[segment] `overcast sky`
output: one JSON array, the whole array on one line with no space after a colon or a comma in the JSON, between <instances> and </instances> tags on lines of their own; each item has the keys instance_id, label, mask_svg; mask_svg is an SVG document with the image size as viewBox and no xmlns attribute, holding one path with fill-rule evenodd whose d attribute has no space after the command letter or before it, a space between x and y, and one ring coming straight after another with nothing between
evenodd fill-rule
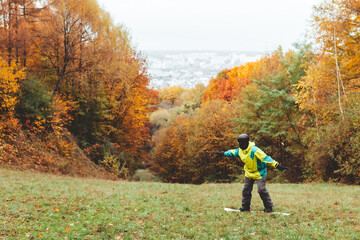
<instances>
[{"instance_id":1,"label":"overcast sky","mask_svg":"<svg viewBox=\"0 0 360 240\"><path fill-rule=\"evenodd\" d=\"M293 43L304 40L312 13L312 5L317 4L322 0L115 0L98 0L100 6L110 13L116 23L124 24L129 31L133 43L138 50L219 50L242 51L272 51L280 45L285 49L291 48Z\"/></svg>"}]
</instances>

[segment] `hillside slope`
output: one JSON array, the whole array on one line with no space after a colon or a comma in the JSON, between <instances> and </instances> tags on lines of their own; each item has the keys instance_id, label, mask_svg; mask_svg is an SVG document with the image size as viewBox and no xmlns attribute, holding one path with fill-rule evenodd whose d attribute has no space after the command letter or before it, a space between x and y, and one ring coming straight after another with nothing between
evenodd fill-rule
<instances>
[{"instance_id":1,"label":"hillside slope","mask_svg":"<svg viewBox=\"0 0 360 240\"><path fill-rule=\"evenodd\" d=\"M33 134L19 130L17 133L8 135L5 137L0 139L0 165L7 168L32 169L42 172L70 175L73 176L92 177L110 179L116 179L117 177L96 164L89 159L78 146L74 138L68 133L66 134L60 139L50 134L42 139Z\"/></svg>"}]
</instances>

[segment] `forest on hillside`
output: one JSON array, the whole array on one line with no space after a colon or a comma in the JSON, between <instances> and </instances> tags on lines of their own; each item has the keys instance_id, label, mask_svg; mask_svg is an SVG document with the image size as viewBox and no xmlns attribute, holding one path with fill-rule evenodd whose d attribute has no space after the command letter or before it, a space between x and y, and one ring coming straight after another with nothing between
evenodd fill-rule
<instances>
[{"instance_id":1,"label":"forest on hillside","mask_svg":"<svg viewBox=\"0 0 360 240\"><path fill-rule=\"evenodd\" d=\"M314 8L311 37L315 40L315 44L295 44L294 49L284 52L281 47L257 61L223 70L205 86L200 84L192 89L173 87L157 90L148 88L150 77L147 71L146 59L133 46L125 26L115 24L109 14L100 8L96 0L61 0L47 1L25 0L0 0L0 164L20 166L49 172L93 176L109 174L116 177L129 178L139 169L150 169L166 182L193 183L236 181L241 173L241 164L234 159L217 157L214 152L238 147L235 141L237 134L247 132L260 148L289 169L280 175L270 173L270 178L280 181L298 182L319 180L360 184L360 31L360 2L349 0L325 0Z\"/></svg>"},{"instance_id":2,"label":"forest on hillside","mask_svg":"<svg viewBox=\"0 0 360 240\"><path fill-rule=\"evenodd\" d=\"M25 165L47 171L80 174L87 170L89 175L93 169L88 169L93 163L105 166L108 171L113 172L122 177L126 177L144 164L148 149L149 132L148 115L152 101L156 99L156 92L147 88L149 81L144 59L133 47L125 27L114 23L109 13L100 8L96 0L58 0L54 1L12 0L2 0L0 11L0 79L1 123L0 127L1 137L1 163Z\"/></svg>"}]
</instances>

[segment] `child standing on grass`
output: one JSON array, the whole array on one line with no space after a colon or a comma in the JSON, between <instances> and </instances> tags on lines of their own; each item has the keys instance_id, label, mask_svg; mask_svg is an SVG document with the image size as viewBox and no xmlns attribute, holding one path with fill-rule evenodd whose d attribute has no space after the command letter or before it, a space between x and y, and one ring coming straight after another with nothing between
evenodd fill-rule
<instances>
[{"instance_id":1,"label":"child standing on grass","mask_svg":"<svg viewBox=\"0 0 360 240\"><path fill-rule=\"evenodd\" d=\"M249 136L246 134L241 134L237 140L239 144L239 148L222 152L216 152L218 156L234 157L240 158L244 163L245 176L244 185L242 193L242 206L239 211L250 211L252 193L253 186L255 181L257 182L258 192L263 202L264 206L264 212L272 212L273 204L266 186L267 165L280 170L283 171L287 169L287 167L281 165L270 157L266 155L263 151L256 146L254 142L250 142Z\"/></svg>"}]
</instances>

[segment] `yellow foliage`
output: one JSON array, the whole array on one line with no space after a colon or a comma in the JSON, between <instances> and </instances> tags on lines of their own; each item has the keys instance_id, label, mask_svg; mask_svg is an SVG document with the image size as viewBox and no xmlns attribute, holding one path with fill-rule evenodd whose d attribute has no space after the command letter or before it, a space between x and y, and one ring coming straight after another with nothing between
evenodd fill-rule
<instances>
[{"instance_id":1,"label":"yellow foliage","mask_svg":"<svg viewBox=\"0 0 360 240\"><path fill-rule=\"evenodd\" d=\"M51 121L51 126L56 136L62 136L63 133L65 129L65 126L70 123L73 119L73 116L69 113L74 110L75 110L77 106L77 102L71 100L67 100L63 99L62 98L61 96L57 94L58 95L54 95L53 100L52 111L53 109L53 115Z\"/></svg>"},{"instance_id":2,"label":"yellow foliage","mask_svg":"<svg viewBox=\"0 0 360 240\"><path fill-rule=\"evenodd\" d=\"M360 17L359 10L359 1L342 0L338 1L325 1L315 8L313 23L314 29L314 34L318 43L320 53L318 59L309 69L306 77L296 86L301 91L296 97L299 104L300 108L308 110L316 116L317 124L326 123L334 119L339 115L346 111L350 104L348 100L355 93L359 92L360 87L359 83L360 65L360 49L358 41L360 34L358 30L358 24Z\"/></svg>"},{"instance_id":3,"label":"yellow foliage","mask_svg":"<svg viewBox=\"0 0 360 240\"><path fill-rule=\"evenodd\" d=\"M120 162L115 156L111 155L107 155L103 158L105 159L101 161L101 163L107 170L116 174L118 173L120 165Z\"/></svg>"},{"instance_id":4,"label":"yellow foliage","mask_svg":"<svg viewBox=\"0 0 360 240\"><path fill-rule=\"evenodd\" d=\"M299 104L300 110L306 110L310 112L316 116L320 120L327 122L336 115L336 105L331 104L331 98L336 98L336 91L334 82L334 78L328 75L324 70L324 66L323 62L320 62L316 65L311 66L307 72L307 75L295 86L299 91L295 96L297 104Z\"/></svg>"},{"instance_id":5,"label":"yellow foliage","mask_svg":"<svg viewBox=\"0 0 360 240\"><path fill-rule=\"evenodd\" d=\"M75 148L74 143L71 142L63 139L58 139L57 142L56 142L59 153L62 157L71 158L71 154L74 150Z\"/></svg>"},{"instance_id":6,"label":"yellow foliage","mask_svg":"<svg viewBox=\"0 0 360 240\"><path fill-rule=\"evenodd\" d=\"M14 63L8 66L7 62L0 57L0 138L2 138L6 135L10 135L15 133L18 129L18 120L14 118L14 112L15 106L17 102L17 94L19 87L19 81L24 78L24 72L21 70L17 70L17 66Z\"/></svg>"},{"instance_id":7,"label":"yellow foliage","mask_svg":"<svg viewBox=\"0 0 360 240\"><path fill-rule=\"evenodd\" d=\"M24 79L24 74L23 70L18 70L16 65L17 64L13 63L9 66L8 66L7 62L0 57L0 118L4 119L13 116L13 114L17 100L16 94L19 88L19 81Z\"/></svg>"},{"instance_id":8,"label":"yellow foliage","mask_svg":"<svg viewBox=\"0 0 360 240\"><path fill-rule=\"evenodd\" d=\"M126 162L122 165L119 159L112 155L105 155L104 159L101 161L101 165L105 167L104 168L110 172L115 174L118 176L126 179L127 178L130 176L130 173L126 165Z\"/></svg>"},{"instance_id":9,"label":"yellow foliage","mask_svg":"<svg viewBox=\"0 0 360 240\"><path fill-rule=\"evenodd\" d=\"M170 87L161 89L159 92L159 97L162 101L164 98L164 96L174 96L176 98L180 97L180 95L186 91L186 89L182 87L176 86L172 87Z\"/></svg>"}]
</instances>

